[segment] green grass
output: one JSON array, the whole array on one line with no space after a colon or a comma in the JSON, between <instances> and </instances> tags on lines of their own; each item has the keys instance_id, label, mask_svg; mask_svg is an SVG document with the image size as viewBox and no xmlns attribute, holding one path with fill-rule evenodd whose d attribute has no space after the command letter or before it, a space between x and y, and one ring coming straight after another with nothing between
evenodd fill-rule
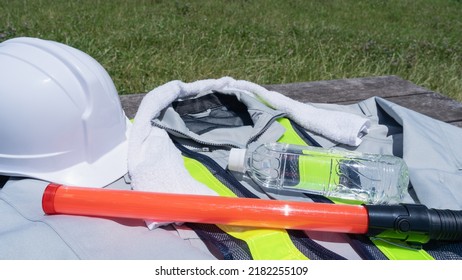
<instances>
[{"instance_id":1,"label":"green grass","mask_svg":"<svg viewBox=\"0 0 462 280\"><path fill-rule=\"evenodd\" d=\"M191 81L206 78L217 78L226 75L263 84L268 84L385 75L396 75L420 85L462 101L462 2L455 0L376 0L365 1L349 0L287 1L265 0L141 1L99 1L3 0L0 4L0 41L19 36L37 37L59 41L75 47L91 55L108 70L120 93L146 92L163 83L173 80Z\"/></svg>"}]
</instances>

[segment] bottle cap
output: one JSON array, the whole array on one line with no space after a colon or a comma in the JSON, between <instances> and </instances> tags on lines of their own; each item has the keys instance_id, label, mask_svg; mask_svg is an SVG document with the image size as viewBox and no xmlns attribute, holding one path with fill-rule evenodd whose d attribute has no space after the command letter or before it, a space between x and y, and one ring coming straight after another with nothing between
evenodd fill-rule
<instances>
[{"instance_id":1,"label":"bottle cap","mask_svg":"<svg viewBox=\"0 0 462 280\"><path fill-rule=\"evenodd\" d=\"M243 173L245 172L245 161L246 149L231 148L228 161L228 169L232 171L235 171Z\"/></svg>"}]
</instances>

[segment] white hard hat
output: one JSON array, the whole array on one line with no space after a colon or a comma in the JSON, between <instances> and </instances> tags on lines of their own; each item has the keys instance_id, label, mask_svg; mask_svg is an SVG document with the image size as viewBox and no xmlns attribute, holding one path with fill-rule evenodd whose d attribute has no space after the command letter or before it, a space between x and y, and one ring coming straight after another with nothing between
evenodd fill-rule
<instances>
[{"instance_id":1,"label":"white hard hat","mask_svg":"<svg viewBox=\"0 0 462 280\"><path fill-rule=\"evenodd\" d=\"M26 37L11 39L0 43L0 174L12 176L29 177L62 184L95 187L101 187L107 185L123 176L127 171L127 139L130 127L130 123L123 112L116 89L109 75L99 63L88 55L72 47L52 41Z\"/></svg>"}]
</instances>

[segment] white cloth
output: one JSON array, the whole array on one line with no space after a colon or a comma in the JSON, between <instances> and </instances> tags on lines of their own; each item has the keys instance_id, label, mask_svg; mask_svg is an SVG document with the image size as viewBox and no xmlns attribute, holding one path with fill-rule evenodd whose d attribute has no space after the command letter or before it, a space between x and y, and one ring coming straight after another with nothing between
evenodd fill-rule
<instances>
[{"instance_id":1,"label":"white cloth","mask_svg":"<svg viewBox=\"0 0 462 280\"><path fill-rule=\"evenodd\" d=\"M134 189L144 191L194 194L217 195L214 191L193 179L183 165L183 160L180 153L174 145L164 130L151 125L151 121L158 116L161 111L177 99L189 97L212 90L221 91L219 90L229 91L234 89L247 93L274 108L286 113L288 117L307 129L341 143L356 146L360 144L362 135L367 132L369 121L357 115L316 108L311 105L299 102L273 91L269 91L262 86L243 80L235 80L229 77L224 77L219 79L200 80L192 83L186 83L179 81L172 81L156 88L150 92L143 98L136 115L129 139L128 166ZM157 224L147 223L152 227Z\"/></svg>"}]
</instances>

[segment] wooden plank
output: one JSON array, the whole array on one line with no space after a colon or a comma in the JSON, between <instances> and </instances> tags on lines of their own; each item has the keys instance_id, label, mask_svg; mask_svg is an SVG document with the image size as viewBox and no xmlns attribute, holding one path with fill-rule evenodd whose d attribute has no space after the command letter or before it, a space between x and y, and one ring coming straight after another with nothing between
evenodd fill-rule
<instances>
[{"instance_id":1,"label":"wooden plank","mask_svg":"<svg viewBox=\"0 0 462 280\"><path fill-rule=\"evenodd\" d=\"M143 98L146 94L144 93L137 93L139 94L134 94L120 95L120 100L123 108L128 118L134 118L134 117Z\"/></svg>"},{"instance_id":2,"label":"wooden plank","mask_svg":"<svg viewBox=\"0 0 462 280\"><path fill-rule=\"evenodd\" d=\"M459 122L451 122L449 123L458 127L462 128L462 121L457 121Z\"/></svg>"},{"instance_id":3,"label":"wooden plank","mask_svg":"<svg viewBox=\"0 0 462 280\"><path fill-rule=\"evenodd\" d=\"M445 122L455 122L462 121L462 103L458 102L440 94L433 92L420 95L414 95L406 97L396 97L388 98L388 100L403 106L431 117Z\"/></svg>"},{"instance_id":4,"label":"wooden plank","mask_svg":"<svg viewBox=\"0 0 462 280\"><path fill-rule=\"evenodd\" d=\"M462 104L456 101L402 79L396 76L382 76L375 77L309 82L284 84L278 85L263 85L268 89L277 91L301 102L350 104L375 96L379 96L403 106L431 117L462 127ZM133 94L129 95L121 95L120 98L125 112L130 119L134 117L141 101L145 94Z\"/></svg>"},{"instance_id":5,"label":"wooden plank","mask_svg":"<svg viewBox=\"0 0 462 280\"><path fill-rule=\"evenodd\" d=\"M408 81L396 76L380 76L373 77L320 81L271 85L263 85L266 89L277 91L301 102L329 103L354 102L363 100L373 96L389 97L404 96L429 92L429 90L418 86ZM125 112L130 118L134 117L140 102L144 94L120 95Z\"/></svg>"},{"instance_id":6,"label":"wooden plank","mask_svg":"<svg viewBox=\"0 0 462 280\"><path fill-rule=\"evenodd\" d=\"M381 76L374 77L321 81L285 84L277 85L264 85L265 88L279 92L302 102L327 103L337 103L347 101L357 102L374 96L389 97L404 96L429 92L429 90L418 86L408 81L396 76Z\"/></svg>"}]
</instances>

